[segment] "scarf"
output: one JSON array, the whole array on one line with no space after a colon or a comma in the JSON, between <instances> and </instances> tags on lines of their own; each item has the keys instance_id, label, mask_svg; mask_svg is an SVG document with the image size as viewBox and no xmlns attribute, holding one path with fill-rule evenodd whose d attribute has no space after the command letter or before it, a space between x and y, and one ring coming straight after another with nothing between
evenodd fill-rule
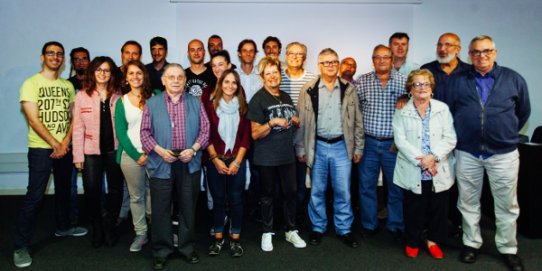
<instances>
[{"instance_id":1,"label":"scarf","mask_svg":"<svg viewBox=\"0 0 542 271\"><path fill-rule=\"evenodd\" d=\"M237 97L233 97L233 98L228 105L223 98L220 99L219 104L216 110L217 115L219 119L218 132L225 145L224 154L229 150L233 152L233 150L240 120L239 109L239 103Z\"/></svg>"}]
</instances>

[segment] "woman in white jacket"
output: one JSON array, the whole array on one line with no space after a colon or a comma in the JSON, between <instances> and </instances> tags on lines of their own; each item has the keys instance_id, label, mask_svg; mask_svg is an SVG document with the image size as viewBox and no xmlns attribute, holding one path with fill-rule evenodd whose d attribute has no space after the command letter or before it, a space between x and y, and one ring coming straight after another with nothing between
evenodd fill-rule
<instances>
[{"instance_id":1,"label":"woman in white jacket","mask_svg":"<svg viewBox=\"0 0 542 271\"><path fill-rule=\"evenodd\" d=\"M452 116L446 104L436 100L431 99L435 80L430 70L413 70L408 77L406 87L410 99L402 109L396 110L392 123L394 131L394 140L399 151L394 172L394 183L404 189L404 218L407 243L405 250L406 255L413 258L418 255L420 239L422 231L427 224L428 231L426 245L432 257L441 260L444 256L437 244L445 239L447 235L447 220L449 197L448 189L454 184L454 160L451 153L457 142Z\"/></svg>"}]
</instances>

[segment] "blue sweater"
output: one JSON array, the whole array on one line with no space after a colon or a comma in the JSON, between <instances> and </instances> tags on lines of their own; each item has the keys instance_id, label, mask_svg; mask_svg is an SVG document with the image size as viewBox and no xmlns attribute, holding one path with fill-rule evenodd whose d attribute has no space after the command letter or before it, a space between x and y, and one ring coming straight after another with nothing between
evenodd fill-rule
<instances>
[{"instance_id":1,"label":"blue sweater","mask_svg":"<svg viewBox=\"0 0 542 271\"><path fill-rule=\"evenodd\" d=\"M486 104L482 105L477 89L475 77L476 72L473 67L451 78L447 90L451 94L446 102L449 106L454 118L454 124L458 139L456 148L470 153L477 157L482 154L501 154L510 152L516 149L518 140L518 133L528 119L531 111L527 85L523 77L509 68L498 66L496 62L492 71L495 80Z\"/></svg>"}]
</instances>

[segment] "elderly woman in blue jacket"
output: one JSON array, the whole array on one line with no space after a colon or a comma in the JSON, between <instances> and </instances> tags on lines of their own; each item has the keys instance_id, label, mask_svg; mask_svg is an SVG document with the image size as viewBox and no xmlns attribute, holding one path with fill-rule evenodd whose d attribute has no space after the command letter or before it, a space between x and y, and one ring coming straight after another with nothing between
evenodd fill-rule
<instances>
[{"instance_id":1,"label":"elderly woman in blue jacket","mask_svg":"<svg viewBox=\"0 0 542 271\"><path fill-rule=\"evenodd\" d=\"M422 230L427 226L428 232L426 243L426 247L433 258L441 259L445 256L437 244L445 239L447 235L447 223L449 188L454 184L454 159L451 153L457 142L452 116L446 104L436 100L431 99L435 81L430 71L424 69L412 71L408 77L406 87L410 99L402 109L396 110L393 120L394 140L399 151L394 172L394 183L404 189L404 218L407 243L405 250L407 257L415 258L418 254Z\"/></svg>"}]
</instances>

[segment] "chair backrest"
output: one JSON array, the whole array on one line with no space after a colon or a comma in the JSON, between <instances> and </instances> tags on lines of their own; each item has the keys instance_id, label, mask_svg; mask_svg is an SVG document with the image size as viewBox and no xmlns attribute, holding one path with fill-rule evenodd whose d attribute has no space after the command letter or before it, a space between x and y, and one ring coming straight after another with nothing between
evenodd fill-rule
<instances>
[{"instance_id":1,"label":"chair backrest","mask_svg":"<svg viewBox=\"0 0 542 271\"><path fill-rule=\"evenodd\" d=\"M538 126L534 131L531 140L531 142L536 143L542 143L542 126Z\"/></svg>"}]
</instances>

